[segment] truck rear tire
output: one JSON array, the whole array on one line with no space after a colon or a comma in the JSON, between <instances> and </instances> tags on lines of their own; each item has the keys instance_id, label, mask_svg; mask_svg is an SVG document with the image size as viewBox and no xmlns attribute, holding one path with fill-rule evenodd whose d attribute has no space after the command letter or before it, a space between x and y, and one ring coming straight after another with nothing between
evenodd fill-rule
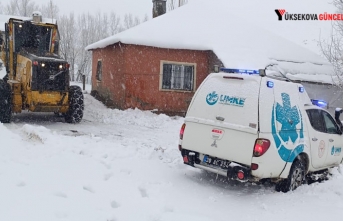
<instances>
[{"instance_id":1,"label":"truck rear tire","mask_svg":"<svg viewBox=\"0 0 343 221\"><path fill-rule=\"evenodd\" d=\"M11 105L12 99L12 95L10 85L1 79L0 80L0 122L3 123L9 123L11 122L12 108L12 103Z\"/></svg>"},{"instance_id":2,"label":"truck rear tire","mask_svg":"<svg viewBox=\"0 0 343 221\"><path fill-rule=\"evenodd\" d=\"M288 178L278 182L275 187L275 190L279 192L284 192L293 191L304 183L306 178L305 177L305 167L304 163L300 160L295 160L297 161L294 161L291 167L290 172L288 176Z\"/></svg>"},{"instance_id":3,"label":"truck rear tire","mask_svg":"<svg viewBox=\"0 0 343 221\"><path fill-rule=\"evenodd\" d=\"M78 86L73 86L70 86L69 93L69 110L66 112L65 117L65 121L68 123L80 123L83 117L84 103L84 99L82 91L80 87Z\"/></svg>"}]
</instances>

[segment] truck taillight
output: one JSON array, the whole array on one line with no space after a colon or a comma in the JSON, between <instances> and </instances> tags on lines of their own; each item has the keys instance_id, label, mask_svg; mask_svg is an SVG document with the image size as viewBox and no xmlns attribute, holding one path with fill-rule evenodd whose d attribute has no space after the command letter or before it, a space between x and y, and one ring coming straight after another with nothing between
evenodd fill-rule
<instances>
[{"instance_id":1,"label":"truck taillight","mask_svg":"<svg viewBox=\"0 0 343 221\"><path fill-rule=\"evenodd\" d=\"M255 157L259 157L261 156L269 149L270 145L270 141L267 139L256 139L255 145L254 147L253 156Z\"/></svg>"},{"instance_id":2,"label":"truck taillight","mask_svg":"<svg viewBox=\"0 0 343 221\"><path fill-rule=\"evenodd\" d=\"M33 65L38 66L38 61L33 61Z\"/></svg>"},{"instance_id":3,"label":"truck taillight","mask_svg":"<svg viewBox=\"0 0 343 221\"><path fill-rule=\"evenodd\" d=\"M185 123L184 123L181 128L180 131L180 138L182 141L183 138L184 132L186 125Z\"/></svg>"},{"instance_id":4,"label":"truck taillight","mask_svg":"<svg viewBox=\"0 0 343 221\"><path fill-rule=\"evenodd\" d=\"M241 170L239 172L238 170L237 176L239 180L244 180L245 176L244 172Z\"/></svg>"}]
</instances>

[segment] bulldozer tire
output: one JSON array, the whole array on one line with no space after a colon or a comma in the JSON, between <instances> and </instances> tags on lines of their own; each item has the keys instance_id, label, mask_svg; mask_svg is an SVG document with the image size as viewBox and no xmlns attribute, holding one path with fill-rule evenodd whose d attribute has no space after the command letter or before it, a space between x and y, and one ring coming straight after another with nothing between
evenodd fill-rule
<instances>
[{"instance_id":1,"label":"bulldozer tire","mask_svg":"<svg viewBox=\"0 0 343 221\"><path fill-rule=\"evenodd\" d=\"M82 120L83 116L84 104L84 99L82 91L80 87L78 86L72 85L74 86L70 86L69 93L69 108L66 114L65 115L65 121L68 123L78 123Z\"/></svg>"},{"instance_id":2,"label":"bulldozer tire","mask_svg":"<svg viewBox=\"0 0 343 221\"><path fill-rule=\"evenodd\" d=\"M10 85L1 79L0 80L0 122L3 123L9 123L11 122L12 108L12 103L11 105L12 99L12 95Z\"/></svg>"}]
</instances>

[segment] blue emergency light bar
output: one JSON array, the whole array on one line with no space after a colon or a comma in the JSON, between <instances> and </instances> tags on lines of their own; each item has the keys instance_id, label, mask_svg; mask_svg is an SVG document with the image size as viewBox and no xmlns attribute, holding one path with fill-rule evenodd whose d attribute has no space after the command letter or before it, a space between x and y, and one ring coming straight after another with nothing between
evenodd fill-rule
<instances>
[{"instance_id":1,"label":"blue emergency light bar","mask_svg":"<svg viewBox=\"0 0 343 221\"><path fill-rule=\"evenodd\" d=\"M235 73L248 74L250 75L255 74L259 74L259 70L254 70L238 69L223 68L219 69L223 72L228 73Z\"/></svg>"},{"instance_id":2,"label":"blue emergency light bar","mask_svg":"<svg viewBox=\"0 0 343 221\"><path fill-rule=\"evenodd\" d=\"M267 81L267 87L269 88L273 88L274 86L274 82L270 81Z\"/></svg>"},{"instance_id":3,"label":"blue emergency light bar","mask_svg":"<svg viewBox=\"0 0 343 221\"><path fill-rule=\"evenodd\" d=\"M305 91L304 87L299 87L299 92L302 93Z\"/></svg>"},{"instance_id":4,"label":"blue emergency light bar","mask_svg":"<svg viewBox=\"0 0 343 221\"><path fill-rule=\"evenodd\" d=\"M319 100L311 99L312 104L318 106L319 107L323 107L321 108L327 107L327 103L325 101L321 100Z\"/></svg>"}]
</instances>

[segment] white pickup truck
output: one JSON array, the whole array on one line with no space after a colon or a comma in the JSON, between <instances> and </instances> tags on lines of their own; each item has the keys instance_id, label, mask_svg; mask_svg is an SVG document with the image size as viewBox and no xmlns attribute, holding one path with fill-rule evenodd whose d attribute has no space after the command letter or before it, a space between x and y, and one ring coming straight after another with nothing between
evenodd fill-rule
<instances>
[{"instance_id":1,"label":"white pickup truck","mask_svg":"<svg viewBox=\"0 0 343 221\"><path fill-rule=\"evenodd\" d=\"M264 179L269 179L276 184L276 190L286 192L295 189L306 181L306 179L326 175L328 168L337 166L342 162L343 156L342 152L343 138L340 126L332 116L324 109L314 105L301 84L289 82L266 76L259 75L257 71L231 70L225 70L231 73L211 73L200 86L193 97L180 132L179 148L185 164L226 176L231 179L237 179L243 181L258 181Z\"/></svg>"}]
</instances>

